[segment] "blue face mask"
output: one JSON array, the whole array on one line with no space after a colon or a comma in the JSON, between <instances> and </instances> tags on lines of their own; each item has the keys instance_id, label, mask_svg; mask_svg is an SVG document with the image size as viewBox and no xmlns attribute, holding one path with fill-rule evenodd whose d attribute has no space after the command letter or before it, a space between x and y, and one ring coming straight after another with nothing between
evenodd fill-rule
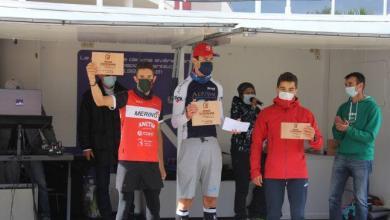
<instances>
[{"instance_id":1,"label":"blue face mask","mask_svg":"<svg viewBox=\"0 0 390 220\"><path fill-rule=\"evenodd\" d=\"M114 87L116 80L116 76L107 76L103 77L103 83L106 87L110 88Z\"/></svg>"},{"instance_id":2,"label":"blue face mask","mask_svg":"<svg viewBox=\"0 0 390 220\"><path fill-rule=\"evenodd\" d=\"M202 77L197 76L196 74L192 72L193 73L190 73L191 78L195 81L201 84L205 84L206 83L211 79L211 75L206 76Z\"/></svg>"},{"instance_id":3,"label":"blue face mask","mask_svg":"<svg viewBox=\"0 0 390 220\"><path fill-rule=\"evenodd\" d=\"M213 68L213 63L209 61L204 61L206 62L202 62L200 66L199 70L203 75L207 76L211 75Z\"/></svg>"}]
</instances>

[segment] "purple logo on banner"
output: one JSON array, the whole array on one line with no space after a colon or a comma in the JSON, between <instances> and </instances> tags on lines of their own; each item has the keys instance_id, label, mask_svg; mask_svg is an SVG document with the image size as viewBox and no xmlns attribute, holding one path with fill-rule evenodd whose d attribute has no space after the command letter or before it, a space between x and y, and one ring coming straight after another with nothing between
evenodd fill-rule
<instances>
[{"instance_id":1,"label":"purple logo on banner","mask_svg":"<svg viewBox=\"0 0 390 220\"><path fill-rule=\"evenodd\" d=\"M124 54L124 77L118 77L118 81L126 88L131 89L135 87L135 83L133 80L133 76L135 73L137 63L141 60L152 63L156 72L157 78L153 88L154 94L160 97L163 102L163 109L162 113L169 116L172 112L172 100L168 100L171 98L175 86L172 77L174 53L135 52L123 52ZM77 89L77 110L78 112L82 96L89 88L86 71L86 67L91 60L92 50L83 50L79 51L77 60L78 64ZM164 134L164 159L167 170L176 171L176 143L172 143ZM188 74L190 58L190 54L186 54L185 57L186 62L184 66L185 70L184 72ZM165 120L171 130L175 130L171 127L170 120ZM111 51L114 52L122 52L120 51ZM174 131L175 135L176 131Z\"/></svg>"}]
</instances>

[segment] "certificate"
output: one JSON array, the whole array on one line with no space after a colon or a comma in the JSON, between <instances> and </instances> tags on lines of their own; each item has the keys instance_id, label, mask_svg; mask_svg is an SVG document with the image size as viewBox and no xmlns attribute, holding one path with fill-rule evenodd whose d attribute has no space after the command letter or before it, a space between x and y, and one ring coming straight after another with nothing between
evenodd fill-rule
<instances>
[{"instance_id":1,"label":"certificate","mask_svg":"<svg viewBox=\"0 0 390 220\"><path fill-rule=\"evenodd\" d=\"M249 122L243 122L229 118L230 117L225 117L224 122L222 128L224 130L229 131L246 132L248 131L250 124Z\"/></svg>"},{"instance_id":2,"label":"certificate","mask_svg":"<svg viewBox=\"0 0 390 220\"><path fill-rule=\"evenodd\" d=\"M196 105L198 109L197 113L194 114L192 118L192 126L198 126L213 125L217 125L221 123L221 111L220 113L221 102L219 101L200 101L192 103Z\"/></svg>"},{"instance_id":3,"label":"certificate","mask_svg":"<svg viewBox=\"0 0 390 220\"><path fill-rule=\"evenodd\" d=\"M124 53L120 53L102 52L92 52L92 62L96 64L98 70L98 74L105 75L123 75L124 73Z\"/></svg>"},{"instance_id":4,"label":"certificate","mask_svg":"<svg viewBox=\"0 0 390 220\"><path fill-rule=\"evenodd\" d=\"M311 123L306 123L282 122L281 125L281 139L300 139L307 140L311 139L311 138L305 135L304 132L304 128L312 125L309 124Z\"/></svg>"}]
</instances>

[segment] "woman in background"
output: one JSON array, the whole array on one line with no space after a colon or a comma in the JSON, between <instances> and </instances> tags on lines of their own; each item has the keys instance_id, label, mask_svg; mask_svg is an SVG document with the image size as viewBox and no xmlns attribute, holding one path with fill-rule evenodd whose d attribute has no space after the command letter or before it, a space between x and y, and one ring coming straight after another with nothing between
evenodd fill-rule
<instances>
[{"instance_id":1,"label":"woman in background","mask_svg":"<svg viewBox=\"0 0 390 220\"><path fill-rule=\"evenodd\" d=\"M239 95L233 98L231 110L231 118L237 120L244 122L250 122L249 131L232 135L231 142L231 148L232 164L235 183L235 200L234 202L235 220L241 220L249 218L252 219L263 219L266 214L266 209L264 191L262 187L256 186L253 190L252 199L251 203L248 207L248 213L246 204L250 181L250 164L249 160L251 140L253 126L260 111L260 106L263 103L255 97L256 93L255 88L250 82L244 82L239 85L237 89Z\"/></svg>"}]
</instances>

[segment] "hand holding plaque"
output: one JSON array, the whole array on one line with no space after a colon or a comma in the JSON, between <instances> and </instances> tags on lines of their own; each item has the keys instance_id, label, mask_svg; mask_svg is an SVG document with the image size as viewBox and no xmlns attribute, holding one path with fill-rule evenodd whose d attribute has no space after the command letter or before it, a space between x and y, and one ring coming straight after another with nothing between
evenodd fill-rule
<instances>
[{"instance_id":1,"label":"hand holding plaque","mask_svg":"<svg viewBox=\"0 0 390 220\"><path fill-rule=\"evenodd\" d=\"M281 139L297 139L308 140L312 140L314 135L313 132L314 129L311 127L310 123L304 123L286 122L282 122L281 125Z\"/></svg>"},{"instance_id":2,"label":"hand holding plaque","mask_svg":"<svg viewBox=\"0 0 390 220\"><path fill-rule=\"evenodd\" d=\"M92 63L93 63L97 66L97 70L98 74L103 75L123 75L124 73L124 54L122 53L101 52L92 52Z\"/></svg>"},{"instance_id":3,"label":"hand holding plaque","mask_svg":"<svg viewBox=\"0 0 390 220\"><path fill-rule=\"evenodd\" d=\"M221 122L221 114L220 110L221 102L219 101L198 101L191 104L196 105L197 109L197 111L192 117L192 126L196 126L215 125L219 125Z\"/></svg>"}]
</instances>

